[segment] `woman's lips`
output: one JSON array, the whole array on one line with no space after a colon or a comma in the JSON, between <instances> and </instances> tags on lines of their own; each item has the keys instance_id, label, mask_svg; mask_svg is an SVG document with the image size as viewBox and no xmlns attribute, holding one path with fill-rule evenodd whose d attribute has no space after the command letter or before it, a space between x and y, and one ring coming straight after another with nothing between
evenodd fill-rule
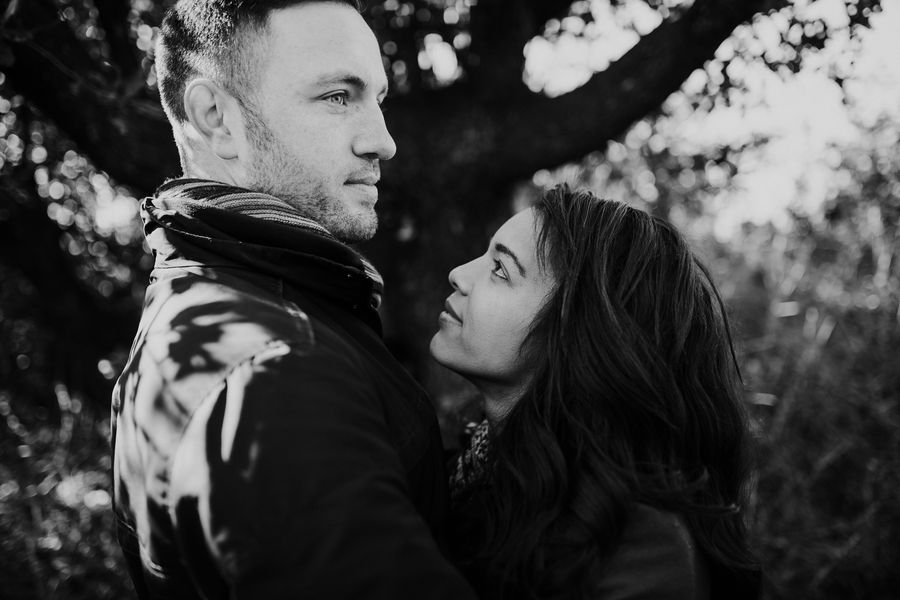
<instances>
[{"instance_id":1,"label":"woman's lips","mask_svg":"<svg viewBox=\"0 0 900 600\"><path fill-rule=\"evenodd\" d=\"M444 310L441 314L441 318L442 317L446 316L448 319L460 324L462 323L462 319L459 316L457 312L450 303L448 299L444 305Z\"/></svg>"}]
</instances>

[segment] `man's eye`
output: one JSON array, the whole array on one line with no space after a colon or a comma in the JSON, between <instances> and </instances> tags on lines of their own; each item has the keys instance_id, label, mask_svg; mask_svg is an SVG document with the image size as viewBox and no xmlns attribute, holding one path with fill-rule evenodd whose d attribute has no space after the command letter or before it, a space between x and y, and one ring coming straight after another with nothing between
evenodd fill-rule
<instances>
[{"instance_id":1,"label":"man's eye","mask_svg":"<svg viewBox=\"0 0 900 600\"><path fill-rule=\"evenodd\" d=\"M501 263L497 260L493 260L494 267L491 273L504 280L508 280L508 279Z\"/></svg>"},{"instance_id":2,"label":"man's eye","mask_svg":"<svg viewBox=\"0 0 900 600\"><path fill-rule=\"evenodd\" d=\"M328 102L337 104L342 106L346 106L348 99L348 94L345 92L340 92L328 96L324 99Z\"/></svg>"}]
</instances>

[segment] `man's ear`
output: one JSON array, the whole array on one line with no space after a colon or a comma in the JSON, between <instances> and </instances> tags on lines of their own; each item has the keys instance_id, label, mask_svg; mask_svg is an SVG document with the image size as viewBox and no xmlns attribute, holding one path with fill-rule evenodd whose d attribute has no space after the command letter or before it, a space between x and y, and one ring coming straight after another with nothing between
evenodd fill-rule
<instances>
[{"instance_id":1,"label":"man's ear","mask_svg":"<svg viewBox=\"0 0 900 600\"><path fill-rule=\"evenodd\" d=\"M184 96L184 106L189 123L217 156L224 160L237 158L243 139L242 123L237 103L229 94L213 81L203 78L191 80L186 86Z\"/></svg>"}]
</instances>

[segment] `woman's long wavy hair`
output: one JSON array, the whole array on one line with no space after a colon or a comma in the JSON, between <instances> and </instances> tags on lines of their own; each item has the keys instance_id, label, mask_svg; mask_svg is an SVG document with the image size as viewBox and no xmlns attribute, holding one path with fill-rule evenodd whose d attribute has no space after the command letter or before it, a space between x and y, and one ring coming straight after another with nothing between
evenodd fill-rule
<instances>
[{"instance_id":1,"label":"woman's long wavy hair","mask_svg":"<svg viewBox=\"0 0 900 600\"><path fill-rule=\"evenodd\" d=\"M741 383L724 306L708 272L673 226L640 210L561 186L547 192L535 206L539 262L553 273L557 285L536 318L522 352L535 366L530 386L496 431L489 465L492 491L486 498L487 520L479 555L487 563L489 576L505 597L528 598L580 597L587 594L588 572L601 566L615 548L630 509L637 502L682 514L696 543L712 566L714 598L717 569L753 582L758 570L747 544L743 514L749 469L749 433L741 396ZM738 590L730 590L726 597L739 598Z\"/></svg>"}]
</instances>

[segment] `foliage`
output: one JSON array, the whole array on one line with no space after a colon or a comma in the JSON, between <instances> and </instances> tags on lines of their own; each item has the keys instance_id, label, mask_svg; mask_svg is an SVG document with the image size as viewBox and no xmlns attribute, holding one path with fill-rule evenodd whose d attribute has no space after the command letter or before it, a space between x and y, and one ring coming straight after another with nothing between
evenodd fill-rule
<instances>
[{"instance_id":1,"label":"foliage","mask_svg":"<svg viewBox=\"0 0 900 600\"><path fill-rule=\"evenodd\" d=\"M754 310L757 334L745 340L743 358L763 442L753 524L759 544L773 575L772 598L808 597L837 598L855 597L886 598L895 596L900 577L892 565L900 561L900 508L894 500L900 493L900 370L896 369L900 346L900 268L898 262L900 199L900 163L894 151L899 140L897 123L880 123L866 133L862 147L846 148L839 170L851 175L818 218L797 217L794 231L787 235L762 228L746 230L745 265L760 275L755 282L767 291L769 311Z\"/></svg>"},{"instance_id":2,"label":"foliage","mask_svg":"<svg viewBox=\"0 0 900 600\"><path fill-rule=\"evenodd\" d=\"M58 420L50 419L45 409L19 406L14 410L8 394L0 391L0 414L9 433L0 440L0 539L0 573L4 598L17 599L38 598L109 599L133 596L115 537L110 501L110 457L108 451L108 419L95 414L61 384L57 384L55 391L60 416Z\"/></svg>"}]
</instances>

